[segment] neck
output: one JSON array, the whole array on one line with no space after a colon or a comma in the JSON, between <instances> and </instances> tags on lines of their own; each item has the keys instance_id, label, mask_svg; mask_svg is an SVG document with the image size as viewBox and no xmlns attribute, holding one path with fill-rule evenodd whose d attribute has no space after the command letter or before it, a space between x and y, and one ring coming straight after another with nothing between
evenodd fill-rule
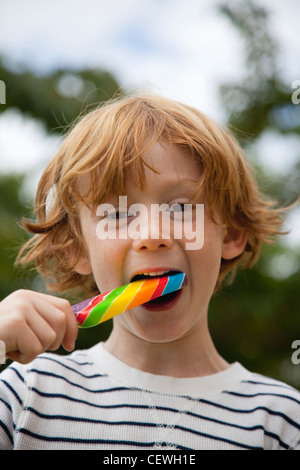
<instances>
[{"instance_id":1,"label":"neck","mask_svg":"<svg viewBox=\"0 0 300 470\"><path fill-rule=\"evenodd\" d=\"M157 343L146 341L134 335L126 330L120 332L118 328L114 328L110 336L103 346L116 357L130 366L140 370L154 374L176 377L197 377L209 375L219 372L228 368L229 364L220 356L215 347L212 340L206 323L184 336L176 340L165 342Z\"/></svg>"}]
</instances>

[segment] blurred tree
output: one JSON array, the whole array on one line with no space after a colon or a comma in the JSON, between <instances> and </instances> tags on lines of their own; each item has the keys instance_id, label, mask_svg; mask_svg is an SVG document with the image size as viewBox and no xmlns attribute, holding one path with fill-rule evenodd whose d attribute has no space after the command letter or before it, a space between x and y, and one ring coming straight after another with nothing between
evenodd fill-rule
<instances>
[{"instance_id":1,"label":"blurred tree","mask_svg":"<svg viewBox=\"0 0 300 470\"><path fill-rule=\"evenodd\" d=\"M31 72L27 71L14 72L4 66L3 62L0 59L0 76L6 85L6 104L0 106L0 112L3 112L10 107L16 107L27 115L40 119L45 123L49 131L57 130L69 124L81 114L88 107L105 101L121 93L119 85L111 74L102 70L59 70L54 72L50 75L42 76L37 76Z\"/></svg>"},{"instance_id":2,"label":"blurred tree","mask_svg":"<svg viewBox=\"0 0 300 470\"><path fill-rule=\"evenodd\" d=\"M252 139L257 137L269 127L275 128L278 132L286 133L295 132L300 133L300 107L295 106L291 100L292 89L290 84L284 83L280 76L280 68L277 55L278 49L276 42L269 33L269 14L267 10L250 0L245 0L244 2L236 1L220 5L220 10L232 23L238 29L241 39L244 43L245 57L245 76L241 82L222 85L220 90L221 98L228 112L228 118L231 125L243 132L244 138L248 137Z\"/></svg>"},{"instance_id":3,"label":"blurred tree","mask_svg":"<svg viewBox=\"0 0 300 470\"><path fill-rule=\"evenodd\" d=\"M294 135L300 137L300 106L293 104L291 97L293 92L291 83L285 83L281 77L281 69L278 58L278 45L269 33L269 15L268 11L251 0L245 0L244 2L236 1L220 4L220 10L231 22L237 29L244 44L245 58L245 76L236 83L224 83L220 88L220 98L228 115L228 124L242 144L246 148L254 142L266 131L272 131L276 133L290 136ZM282 202L286 202L294 200L298 197L300 184L300 150L297 162L286 177L273 181L266 175L262 175L263 180L268 186L270 192Z\"/></svg>"},{"instance_id":4,"label":"blurred tree","mask_svg":"<svg viewBox=\"0 0 300 470\"><path fill-rule=\"evenodd\" d=\"M299 367L291 362L292 351L291 346L293 341L300 338L299 293L300 277L299 266L300 261L299 256L294 272L285 278L279 279L275 277L269 265L272 260L279 263L278 270L280 274L280 263L284 264L284 260L289 254L294 258L294 254L276 247L268 247L263 250L262 256L257 266L248 272L239 272L232 286L225 289L211 301L210 310L210 328L219 351L229 362L238 361L251 370L283 380L300 389L300 374Z\"/></svg>"},{"instance_id":5,"label":"blurred tree","mask_svg":"<svg viewBox=\"0 0 300 470\"><path fill-rule=\"evenodd\" d=\"M22 273L13 266L16 255L21 244L25 241L26 237L23 231L20 227L18 223L26 213L26 206L23 195L20 190L24 179L24 175L0 175L0 222L1 226L0 237L0 298L2 299L15 289L24 287L24 283L29 282ZM27 208L28 213L29 208Z\"/></svg>"},{"instance_id":6,"label":"blurred tree","mask_svg":"<svg viewBox=\"0 0 300 470\"><path fill-rule=\"evenodd\" d=\"M291 360L292 350L291 345L294 340L300 338L300 252L282 247L279 240L278 246L264 247L259 263L249 272L239 272L234 284L212 300L210 308L210 325L212 334L220 352L231 362L237 360L250 369L283 380L300 389L300 365L293 364ZM282 135L300 135L300 106L295 106L291 100L291 84L284 83L280 77L276 43L268 31L269 17L267 10L249 0L243 2L237 1L221 4L220 10L238 30L245 47L245 78L235 83L223 84L220 88L220 97L228 116L228 126L236 136L246 151L253 147L263 133L271 130ZM257 170L261 187L282 204L287 205L299 197L300 177L300 151L299 158L286 176L273 178L260 168L258 160L254 162Z\"/></svg>"}]
</instances>

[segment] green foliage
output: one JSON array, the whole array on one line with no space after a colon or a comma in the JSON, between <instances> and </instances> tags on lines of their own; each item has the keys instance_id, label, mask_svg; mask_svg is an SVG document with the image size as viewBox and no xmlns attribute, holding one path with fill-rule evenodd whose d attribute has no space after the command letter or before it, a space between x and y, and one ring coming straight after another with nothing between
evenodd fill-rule
<instances>
[{"instance_id":1,"label":"green foliage","mask_svg":"<svg viewBox=\"0 0 300 470\"><path fill-rule=\"evenodd\" d=\"M293 253L289 253L297 259L298 270L286 278L276 279L269 266L270 261L282 256L287 256L287 252L277 247L265 247L259 262L255 268L246 272L240 271L232 286L225 289L212 299L210 306L210 330L220 353L230 362L239 361L249 369L287 382L300 389L300 374L297 368L291 361L292 350L291 346L294 339L299 339L300 325L299 305L300 265L300 256Z\"/></svg>"},{"instance_id":2,"label":"green foliage","mask_svg":"<svg viewBox=\"0 0 300 470\"><path fill-rule=\"evenodd\" d=\"M20 246L27 238L24 233L19 224L22 217L28 213L28 209L24 200L24 196L21 191L22 185L24 179L24 175L0 175L0 228L0 295L1 300L14 290L24 287L24 284L31 284L24 273L14 267L14 261Z\"/></svg>"},{"instance_id":3,"label":"green foliage","mask_svg":"<svg viewBox=\"0 0 300 470\"><path fill-rule=\"evenodd\" d=\"M238 360L250 369L283 380L300 389L300 366L294 365L291 360L292 350L291 345L294 340L300 338L300 252L281 247L279 238L277 246L264 247L259 263L251 271L239 273L233 285L211 301L210 311L211 331L221 353L230 361ZM245 76L243 82L225 83L220 87L220 98L228 116L228 126L235 134L246 151L264 132L272 130L280 135L300 135L300 107L293 104L291 100L291 84L284 83L280 77L280 69L277 56L278 46L268 31L269 14L265 9L250 0L242 2L237 1L221 4L220 10L239 32L239 36L243 42L245 55ZM272 178L255 163L261 188L282 205L287 205L299 198L300 176L300 150L299 159L285 176ZM294 270L284 275L285 264L293 260Z\"/></svg>"},{"instance_id":4,"label":"green foliage","mask_svg":"<svg viewBox=\"0 0 300 470\"><path fill-rule=\"evenodd\" d=\"M228 121L231 127L238 130L239 135L243 135L244 140L255 139L269 127L281 133L300 132L300 106L295 106L291 100L291 83L285 84L281 78L277 55L277 44L268 31L268 20L269 16L267 10L249 0L242 2L236 1L220 5L220 10L238 30L240 38L244 45L245 59L245 75L242 82L223 84L220 88L220 97L228 113Z\"/></svg>"},{"instance_id":5,"label":"green foliage","mask_svg":"<svg viewBox=\"0 0 300 470\"><path fill-rule=\"evenodd\" d=\"M6 68L0 61L0 76L6 85L6 104L0 106L0 112L10 107L16 107L27 115L40 119L45 123L49 131L52 131L68 125L89 107L98 104L121 94L119 86L115 79L108 72L101 70L58 70L47 76L37 76L28 71L13 72Z\"/></svg>"}]
</instances>

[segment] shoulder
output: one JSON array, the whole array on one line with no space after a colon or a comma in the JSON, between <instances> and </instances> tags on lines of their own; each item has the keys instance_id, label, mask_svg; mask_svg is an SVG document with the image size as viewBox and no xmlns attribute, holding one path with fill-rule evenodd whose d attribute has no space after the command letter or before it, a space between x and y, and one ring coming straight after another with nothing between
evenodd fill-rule
<instances>
[{"instance_id":1,"label":"shoulder","mask_svg":"<svg viewBox=\"0 0 300 470\"><path fill-rule=\"evenodd\" d=\"M295 448L300 449L300 391L281 381L255 373L251 373L246 379L242 380L238 389L234 390L228 392L236 402L236 404L244 402L247 410L258 417L263 424L266 434L270 437L276 436L282 443L289 443L283 447L292 449Z\"/></svg>"},{"instance_id":2,"label":"shoulder","mask_svg":"<svg viewBox=\"0 0 300 470\"><path fill-rule=\"evenodd\" d=\"M0 388L15 390L16 392L25 393L26 390L45 390L49 385L60 388L70 385L77 385L86 383L88 379L100 376L95 369L92 361L86 351L76 351L68 355L64 355L49 353L44 353L38 356L31 362L25 365L14 362L7 367L0 375Z\"/></svg>"},{"instance_id":3,"label":"shoulder","mask_svg":"<svg viewBox=\"0 0 300 470\"><path fill-rule=\"evenodd\" d=\"M251 373L248 378L244 379L241 383L241 390L245 397L258 397L263 398L264 396L266 400L276 402L280 400L281 403L285 403L285 400L290 403L294 403L298 407L300 407L300 391L285 383L281 381L256 373Z\"/></svg>"},{"instance_id":4,"label":"shoulder","mask_svg":"<svg viewBox=\"0 0 300 470\"><path fill-rule=\"evenodd\" d=\"M297 418L300 423L300 391L285 383L275 379L256 373L249 373L249 375L242 379L238 387L226 393L236 397L240 397L246 400L249 399L249 403L253 404L258 407L265 408L270 414L283 412L292 409L297 411Z\"/></svg>"}]
</instances>

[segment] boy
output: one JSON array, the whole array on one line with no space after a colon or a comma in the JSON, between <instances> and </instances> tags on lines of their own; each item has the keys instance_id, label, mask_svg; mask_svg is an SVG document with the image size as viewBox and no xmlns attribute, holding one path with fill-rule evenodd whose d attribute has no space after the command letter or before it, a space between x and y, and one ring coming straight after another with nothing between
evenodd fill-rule
<instances>
[{"instance_id":1,"label":"boy","mask_svg":"<svg viewBox=\"0 0 300 470\"><path fill-rule=\"evenodd\" d=\"M229 364L218 353L211 339L207 324L207 313L210 299L230 273L232 278L238 265L250 266L256 261L263 243L270 243L273 234L279 233L284 212L259 192L250 168L235 140L204 115L194 109L161 97L132 96L111 102L88 114L69 133L57 155L45 170L38 187L36 203L37 222L26 222L26 229L34 234L19 256L19 262L26 263L34 261L53 292L78 287L90 297L128 283L137 278L184 272L188 282L180 292L133 309L113 318L113 331L108 340L85 351L77 351L65 357L43 352L56 349L61 343L67 350L73 350L77 333L77 326L69 302L51 295L27 291L14 292L0 304L0 339L5 343L7 356L22 364L14 363L3 372L0 383L1 408L0 445L3 449L177 449L300 449L300 393L285 384L250 372L238 363ZM200 248L188 249L185 227L177 225L188 219L196 237L204 230L204 242ZM128 235L138 215L131 209L135 203L146 207L135 237ZM154 204L166 208L161 219L154 220L151 210ZM204 223L197 225L197 207L204 205ZM105 216L101 211L102 203L114 209ZM106 233L99 233L99 222L106 222ZM126 196L127 206L120 204L120 196ZM162 224L168 214L169 230Z\"/></svg>"}]
</instances>

